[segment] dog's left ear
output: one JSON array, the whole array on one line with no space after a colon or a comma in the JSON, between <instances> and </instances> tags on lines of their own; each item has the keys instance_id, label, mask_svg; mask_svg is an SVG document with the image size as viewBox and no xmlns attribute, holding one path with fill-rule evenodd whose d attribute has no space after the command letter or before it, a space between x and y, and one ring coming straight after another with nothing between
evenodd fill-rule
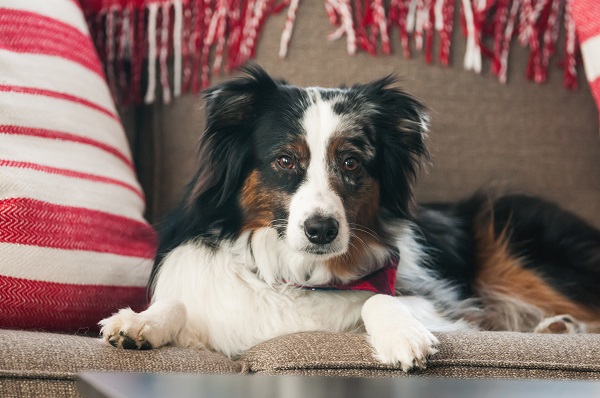
<instances>
[{"instance_id":1,"label":"dog's left ear","mask_svg":"<svg viewBox=\"0 0 600 398\"><path fill-rule=\"evenodd\" d=\"M370 99L376 106L378 111L374 121L378 139L378 169L381 194L381 206L397 217L410 218L414 210L414 202L413 187L420 167L423 161L429 158L429 153L425 141L429 123L428 108L417 99L398 88L393 86L397 81L392 75L364 86Z\"/></svg>"}]
</instances>

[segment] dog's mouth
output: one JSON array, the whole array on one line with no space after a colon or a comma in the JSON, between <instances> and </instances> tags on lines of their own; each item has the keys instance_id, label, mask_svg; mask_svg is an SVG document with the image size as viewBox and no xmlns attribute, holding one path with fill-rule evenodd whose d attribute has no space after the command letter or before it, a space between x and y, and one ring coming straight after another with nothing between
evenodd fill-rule
<instances>
[{"instance_id":1,"label":"dog's mouth","mask_svg":"<svg viewBox=\"0 0 600 398\"><path fill-rule=\"evenodd\" d=\"M333 252L331 250L327 250L323 248L312 248L310 247L303 250L307 253L314 255L325 255L330 254Z\"/></svg>"},{"instance_id":2,"label":"dog's mouth","mask_svg":"<svg viewBox=\"0 0 600 398\"><path fill-rule=\"evenodd\" d=\"M325 259L341 255L344 251L340 244L335 244L331 243L333 244L321 245L309 244L304 246L300 251L309 255Z\"/></svg>"}]
</instances>

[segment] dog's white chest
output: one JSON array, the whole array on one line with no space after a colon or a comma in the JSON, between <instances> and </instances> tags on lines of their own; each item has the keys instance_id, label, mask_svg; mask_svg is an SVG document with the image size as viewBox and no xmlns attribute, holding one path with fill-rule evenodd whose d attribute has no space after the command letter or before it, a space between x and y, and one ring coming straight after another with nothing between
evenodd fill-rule
<instances>
[{"instance_id":1,"label":"dog's white chest","mask_svg":"<svg viewBox=\"0 0 600 398\"><path fill-rule=\"evenodd\" d=\"M246 266L239 263L250 260L243 254L232 250L211 250L202 245L187 244L179 247L169 254L162 266L153 295L154 302L166 299L177 299L183 302L187 309L187 330L193 333L183 333L177 345L192 346L204 344L229 356L236 356L258 343L280 335L305 331L326 331L337 332L355 330L361 326L360 315L362 305L374 293L359 291L318 291L283 285L273 287L268 285Z\"/></svg>"}]
</instances>

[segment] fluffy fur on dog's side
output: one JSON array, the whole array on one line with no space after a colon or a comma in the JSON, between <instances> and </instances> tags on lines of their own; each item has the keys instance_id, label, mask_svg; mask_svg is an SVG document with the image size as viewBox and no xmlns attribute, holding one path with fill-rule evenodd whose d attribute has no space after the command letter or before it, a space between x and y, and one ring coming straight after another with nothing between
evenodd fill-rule
<instances>
[{"instance_id":1,"label":"fluffy fur on dog's side","mask_svg":"<svg viewBox=\"0 0 600 398\"><path fill-rule=\"evenodd\" d=\"M138 314L126 309L102 321L104 338L113 345L136 349L173 345L189 347L206 347L234 358L259 342L288 333L307 331L366 331L378 359L405 369L425 366L427 356L434 353L437 340L431 332L481 328L495 330L533 330L546 318L568 313L578 321L597 323L600 312L600 232L573 216L548 203L524 196L490 197L481 194L460 203L417 206L414 201L413 186L420 163L427 158L425 136L428 120L426 109L417 99L394 87L393 77L349 88L299 88L271 78L257 66L246 68L246 76L220 84L206 93L206 127L200 139L200 165L181 202L164 224L151 284L153 303L148 310ZM378 270L399 257L395 297L364 291L305 289L353 282Z\"/></svg>"}]
</instances>

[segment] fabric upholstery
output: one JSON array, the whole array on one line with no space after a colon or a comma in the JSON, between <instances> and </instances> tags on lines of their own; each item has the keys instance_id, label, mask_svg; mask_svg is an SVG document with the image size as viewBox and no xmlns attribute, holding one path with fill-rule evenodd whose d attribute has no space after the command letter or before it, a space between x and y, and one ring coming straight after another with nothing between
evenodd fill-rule
<instances>
[{"instance_id":1,"label":"fabric upholstery","mask_svg":"<svg viewBox=\"0 0 600 398\"><path fill-rule=\"evenodd\" d=\"M569 378L600 379L600 335L556 335L501 332L439 333L440 344L439 352L430 358L428 369L414 374L426 376L460 377L537 378ZM381 377L404 376L400 370L379 363L373 358L371 349L362 334L301 333L277 338L256 346L245 354L242 359L248 362L251 371L269 374L323 374L339 376Z\"/></svg>"},{"instance_id":2,"label":"fabric upholstery","mask_svg":"<svg viewBox=\"0 0 600 398\"><path fill-rule=\"evenodd\" d=\"M51 397L55 398L72 397L77 397L81 396L78 391L75 382L70 380L56 380L44 378L29 378L17 376L0 376L0 396L5 397Z\"/></svg>"},{"instance_id":3,"label":"fabric upholstery","mask_svg":"<svg viewBox=\"0 0 600 398\"><path fill-rule=\"evenodd\" d=\"M146 286L155 250L155 234L143 217L144 195L136 178L127 139L104 78L104 74L79 6L73 0L34 0L30 1L0 0L0 327L72 331L95 329L98 321L126 305L141 309L146 305Z\"/></svg>"},{"instance_id":4,"label":"fabric upholstery","mask_svg":"<svg viewBox=\"0 0 600 398\"><path fill-rule=\"evenodd\" d=\"M179 348L165 348L157 350L143 351L118 350L91 337L24 331L0 330L0 396L73 396L76 391L74 386L76 373L83 371L148 372L211 373L239 373L245 370L241 362L234 362L221 355L205 351Z\"/></svg>"},{"instance_id":5,"label":"fabric upholstery","mask_svg":"<svg viewBox=\"0 0 600 398\"><path fill-rule=\"evenodd\" d=\"M361 334L303 333L285 336L255 346L238 361L232 361L221 355L206 351L170 347L147 351L126 351L103 345L99 340L89 337L35 332L0 330L0 396L20 395L25 396L76 396L75 373L84 371L211 373L227 373L232 374L254 372L263 374L339 376L344 377L405 377L403 373L397 369L377 363L372 356L370 347ZM600 335L543 335L497 332L481 332L477 333L439 334L440 342L439 352L432 357L426 370L412 373L411 376L475 378L587 379L600 380Z\"/></svg>"}]
</instances>

